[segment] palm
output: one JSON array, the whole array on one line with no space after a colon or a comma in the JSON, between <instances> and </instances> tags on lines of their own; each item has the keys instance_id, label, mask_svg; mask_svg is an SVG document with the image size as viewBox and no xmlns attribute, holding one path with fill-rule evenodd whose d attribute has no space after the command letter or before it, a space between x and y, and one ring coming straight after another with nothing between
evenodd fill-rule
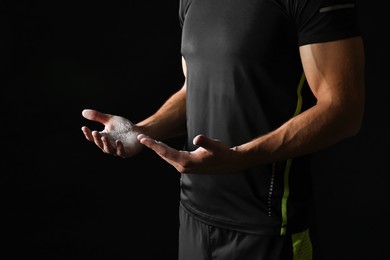
<instances>
[{"instance_id":1,"label":"palm","mask_svg":"<svg viewBox=\"0 0 390 260\"><path fill-rule=\"evenodd\" d=\"M82 129L87 139L94 142L98 146L105 152L115 154L124 157L129 157L134 155L140 151L143 147L137 139L137 136L140 132L137 126L124 117L101 113L95 110L88 110L83 110L83 116L87 119L98 122L104 125L104 129L101 131L91 130L85 126Z\"/></svg>"}]
</instances>

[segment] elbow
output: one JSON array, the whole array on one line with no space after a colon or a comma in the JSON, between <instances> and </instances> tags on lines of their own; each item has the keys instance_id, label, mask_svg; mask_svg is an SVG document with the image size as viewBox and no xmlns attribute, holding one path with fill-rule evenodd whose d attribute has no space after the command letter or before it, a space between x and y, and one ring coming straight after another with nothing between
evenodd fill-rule
<instances>
[{"instance_id":1,"label":"elbow","mask_svg":"<svg viewBox=\"0 0 390 260\"><path fill-rule=\"evenodd\" d=\"M364 116L364 106L362 105L357 108L353 109L348 115L347 120L343 120L345 125L345 130L346 137L351 137L355 136L359 134L362 128Z\"/></svg>"},{"instance_id":2,"label":"elbow","mask_svg":"<svg viewBox=\"0 0 390 260\"><path fill-rule=\"evenodd\" d=\"M345 137L352 137L358 135L362 129L365 112L365 95L362 87L361 86L362 91L356 91L354 95L350 95L341 100L338 100L336 107L336 114L338 114L338 120L342 128L344 133Z\"/></svg>"}]
</instances>

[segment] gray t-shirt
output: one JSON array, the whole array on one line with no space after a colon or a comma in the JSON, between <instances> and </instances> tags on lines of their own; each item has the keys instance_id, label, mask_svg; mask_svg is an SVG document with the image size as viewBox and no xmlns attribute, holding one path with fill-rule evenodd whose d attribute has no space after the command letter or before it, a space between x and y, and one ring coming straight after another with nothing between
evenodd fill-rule
<instances>
[{"instance_id":1,"label":"gray t-shirt","mask_svg":"<svg viewBox=\"0 0 390 260\"><path fill-rule=\"evenodd\" d=\"M278 127L286 121L314 104L315 100L308 86L304 76L298 49L301 45L342 39L359 35L359 30L354 0L180 0L180 8L179 15L182 27L182 54L187 64L187 117L188 139L186 149L191 150L197 149L192 143L193 138L200 133L219 140L230 146L236 146L249 141ZM311 196L311 183L308 156L306 156L252 168L240 173L231 175L205 175L183 174L181 178L181 203L188 212L201 221L221 227L249 233L277 235L298 232L307 228L307 211Z\"/></svg>"}]
</instances>

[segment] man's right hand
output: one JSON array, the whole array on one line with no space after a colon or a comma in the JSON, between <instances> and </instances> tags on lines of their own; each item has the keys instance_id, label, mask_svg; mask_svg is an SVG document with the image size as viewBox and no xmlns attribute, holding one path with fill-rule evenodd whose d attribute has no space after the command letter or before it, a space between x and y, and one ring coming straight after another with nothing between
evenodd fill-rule
<instances>
[{"instance_id":1,"label":"man's right hand","mask_svg":"<svg viewBox=\"0 0 390 260\"><path fill-rule=\"evenodd\" d=\"M102 113L98 111L90 109L86 109L82 111L82 116L87 119L93 121L103 124L104 128L102 131L92 130L85 125L81 128L87 140L95 143L104 153L111 154L125 158L130 157L140 152L145 147L138 141L137 136L142 133L137 126L127 119L123 117L109 114Z\"/></svg>"}]
</instances>

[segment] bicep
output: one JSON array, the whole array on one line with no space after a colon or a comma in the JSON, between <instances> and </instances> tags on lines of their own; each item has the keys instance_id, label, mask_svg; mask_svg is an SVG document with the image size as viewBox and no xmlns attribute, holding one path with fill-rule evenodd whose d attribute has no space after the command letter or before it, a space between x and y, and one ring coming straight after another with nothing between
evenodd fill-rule
<instances>
[{"instance_id":1,"label":"bicep","mask_svg":"<svg viewBox=\"0 0 390 260\"><path fill-rule=\"evenodd\" d=\"M364 50L362 40L360 37L346 39L323 43L309 44L300 47L300 52L302 63L308 83L313 93L316 97L318 102L331 102L328 104L335 104L341 106L351 105L351 109L354 106L361 106L364 98Z\"/></svg>"}]
</instances>

